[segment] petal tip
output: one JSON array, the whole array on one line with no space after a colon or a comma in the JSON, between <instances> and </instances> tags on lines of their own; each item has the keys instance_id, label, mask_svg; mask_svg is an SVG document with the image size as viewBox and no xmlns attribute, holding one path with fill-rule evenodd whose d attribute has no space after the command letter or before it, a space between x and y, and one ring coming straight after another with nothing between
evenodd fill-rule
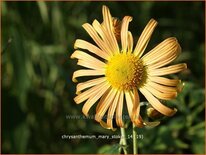
<instances>
[{"instance_id":1,"label":"petal tip","mask_svg":"<svg viewBox=\"0 0 206 155\"><path fill-rule=\"evenodd\" d=\"M82 109L82 112L86 117L90 116L88 114L89 109L91 108L87 109L89 108L86 108L85 103Z\"/></svg>"},{"instance_id":2,"label":"petal tip","mask_svg":"<svg viewBox=\"0 0 206 155\"><path fill-rule=\"evenodd\" d=\"M72 59L76 58L74 56L74 52L73 54L71 54L70 58Z\"/></svg>"},{"instance_id":3,"label":"petal tip","mask_svg":"<svg viewBox=\"0 0 206 155\"><path fill-rule=\"evenodd\" d=\"M77 95L81 94L81 91L76 91L76 95Z\"/></svg>"},{"instance_id":4,"label":"petal tip","mask_svg":"<svg viewBox=\"0 0 206 155\"><path fill-rule=\"evenodd\" d=\"M74 99L74 102L77 104L79 104L77 97L77 95Z\"/></svg>"},{"instance_id":5,"label":"petal tip","mask_svg":"<svg viewBox=\"0 0 206 155\"><path fill-rule=\"evenodd\" d=\"M116 131L116 128L112 128L105 123L104 121L101 121L99 122L102 127L106 129L111 129L112 131Z\"/></svg>"},{"instance_id":6,"label":"petal tip","mask_svg":"<svg viewBox=\"0 0 206 155\"><path fill-rule=\"evenodd\" d=\"M153 18L151 18L149 22L152 23L154 23L156 25L159 23Z\"/></svg>"},{"instance_id":7,"label":"petal tip","mask_svg":"<svg viewBox=\"0 0 206 155\"><path fill-rule=\"evenodd\" d=\"M72 78L72 80L75 84L76 83L79 81L75 78Z\"/></svg>"},{"instance_id":8,"label":"petal tip","mask_svg":"<svg viewBox=\"0 0 206 155\"><path fill-rule=\"evenodd\" d=\"M76 40L73 47L75 48L73 49L77 49L78 48L77 45L77 40Z\"/></svg>"},{"instance_id":9,"label":"petal tip","mask_svg":"<svg viewBox=\"0 0 206 155\"><path fill-rule=\"evenodd\" d=\"M109 11L109 8L105 5L103 5L102 8L103 12L104 10Z\"/></svg>"},{"instance_id":10,"label":"petal tip","mask_svg":"<svg viewBox=\"0 0 206 155\"><path fill-rule=\"evenodd\" d=\"M100 122L99 118L101 118L96 114L95 113L95 118L94 119L98 122Z\"/></svg>"},{"instance_id":11,"label":"petal tip","mask_svg":"<svg viewBox=\"0 0 206 155\"><path fill-rule=\"evenodd\" d=\"M89 24L89 23L85 23L81 26L85 29L85 26L86 28Z\"/></svg>"}]
</instances>

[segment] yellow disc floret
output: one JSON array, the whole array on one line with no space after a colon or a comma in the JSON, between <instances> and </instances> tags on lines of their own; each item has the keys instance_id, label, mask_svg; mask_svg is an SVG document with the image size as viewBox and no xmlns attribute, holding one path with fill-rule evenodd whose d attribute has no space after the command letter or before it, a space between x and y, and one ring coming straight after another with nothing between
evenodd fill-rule
<instances>
[{"instance_id":1,"label":"yellow disc floret","mask_svg":"<svg viewBox=\"0 0 206 155\"><path fill-rule=\"evenodd\" d=\"M106 75L107 79L112 86L118 89L125 90L129 90L135 87L137 87L142 83L144 75L144 68L143 64L141 60L130 53L119 53L112 57L108 62L106 68Z\"/></svg>"}]
</instances>

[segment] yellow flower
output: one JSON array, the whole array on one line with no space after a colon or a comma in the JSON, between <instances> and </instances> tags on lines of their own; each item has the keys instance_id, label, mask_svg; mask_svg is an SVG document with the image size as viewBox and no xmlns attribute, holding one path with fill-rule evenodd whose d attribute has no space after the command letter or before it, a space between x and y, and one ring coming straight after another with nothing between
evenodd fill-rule
<instances>
[{"instance_id":1,"label":"yellow flower","mask_svg":"<svg viewBox=\"0 0 206 155\"><path fill-rule=\"evenodd\" d=\"M144 29L135 47L133 47L133 40L132 33L128 31L129 23L133 18L129 16L125 16L121 22L112 17L109 10L106 6L103 6L103 23L101 24L95 19L91 25L88 23L83 24L83 27L94 41L96 45L90 43L81 39L77 39L74 45L75 51L70 58L78 58L78 63L76 64L88 68L75 71L73 75L73 81L77 82L76 78L85 76L94 77L93 79L77 84L77 95L74 99L77 104L86 101L82 110L85 115L88 116L88 112L93 105L98 102L96 109L95 120L105 127L113 129L113 120L115 117L117 126L123 127L124 123L122 119L122 114L124 102L126 102L128 112L132 122L137 126L140 127L147 125L142 119L140 115L140 101L138 93L138 89L142 93L154 109L167 116L172 116L176 111L176 109L171 109L160 102L159 99L164 100L169 100L173 99L177 96L180 80L176 79L170 79L162 76L180 72L188 67L185 63L168 66L167 65L177 58L181 50L180 46L176 38L168 38L162 42L153 49L144 55L143 54L157 23L154 19L150 20ZM105 115L107 111L107 120L105 123L102 119Z\"/></svg>"}]
</instances>

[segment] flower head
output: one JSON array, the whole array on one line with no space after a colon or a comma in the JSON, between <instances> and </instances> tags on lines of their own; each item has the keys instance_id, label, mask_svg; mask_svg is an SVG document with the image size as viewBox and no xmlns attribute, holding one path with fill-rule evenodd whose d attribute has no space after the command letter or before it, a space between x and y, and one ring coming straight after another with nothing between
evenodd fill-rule
<instances>
[{"instance_id":1,"label":"flower head","mask_svg":"<svg viewBox=\"0 0 206 155\"><path fill-rule=\"evenodd\" d=\"M177 58L181 50L180 46L176 38L168 38L162 42L153 49L144 55L143 55L149 41L157 23L154 19L150 20L144 29L135 47L133 47L133 38L132 33L128 30L129 24L132 20L132 17L128 16L124 17L121 22L111 16L109 9L105 6L102 7L103 15L103 21L101 25L97 20L93 20L92 26L88 23L83 24L83 27L94 41L96 45L90 43L81 39L77 39L74 46L76 50L72 55L71 58L78 58L78 63L77 64L86 68L75 71L73 75L73 81L77 82L76 78L86 76L93 77L92 79L78 84L77 87L77 95L74 100L78 104L86 101L82 109L83 113L87 116L90 109L97 102L95 120L105 127L113 129L113 120L115 117L117 126L123 127L124 123L122 119L122 111L126 101L126 106L131 120L136 126L141 127L148 124L143 121L140 115L140 101L138 93L138 89L142 93L154 109L166 116L172 116L177 110L168 107L161 103L159 99L164 100L170 100L175 98L179 90L178 87L180 80L176 79L170 79L163 76L179 72L187 68L185 63L167 66L167 65ZM107 112L107 120L105 123L102 119Z\"/></svg>"}]
</instances>

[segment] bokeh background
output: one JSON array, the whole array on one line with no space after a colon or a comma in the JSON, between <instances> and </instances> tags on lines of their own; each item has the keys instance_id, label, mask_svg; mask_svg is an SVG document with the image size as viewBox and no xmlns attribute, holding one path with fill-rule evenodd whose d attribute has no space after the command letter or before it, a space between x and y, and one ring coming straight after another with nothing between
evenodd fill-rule
<instances>
[{"instance_id":1,"label":"bokeh background","mask_svg":"<svg viewBox=\"0 0 206 155\"><path fill-rule=\"evenodd\" d=\"M95 139L62 139L62 135L74 135L78 134L87 135L119 135L119 129L114 132L103 128L92 119L68 119L67 115L82 115L81 109L83 105L76 105L73 100L75 93L75 85L71 80L72 74L77 68L76 61L70 59L70 55L74 51L73 46L75 39L79 38L91 41L91 39L81 26L85 22L91 23L95 18L102 22L102 15L101 8L104 3L109 7L112 15L121 18L126 15L133 15L133 20L130 25L130 28L136 41L150 17L156 19L159 24L150 41L147 51L168 37L173 36L177 38L182 48L182 54L175 62L186 62L188 65L188 69L178 75L185 84L183 91L172 103L177 107L178 111L174 117L163 119L160 125L154 128L148 128L138 129L138 133L145 137L138 140L139 149L139 153L204 153L205 127L205 119L204 110L205 106L204 73L204 40L205 32L204 9L204 2L48 2L40 1L38 2L1 2L2 11L1 14L2 20L1 41L1 90L2 128L1 132L2 148L2 153L118 153L119 145L119 139L103 139L99 140ZM128 139L129 149L131 149L132 139ZM131 135L131 130L127 129L127 134Z\"/></svg>"}]
</instances>

